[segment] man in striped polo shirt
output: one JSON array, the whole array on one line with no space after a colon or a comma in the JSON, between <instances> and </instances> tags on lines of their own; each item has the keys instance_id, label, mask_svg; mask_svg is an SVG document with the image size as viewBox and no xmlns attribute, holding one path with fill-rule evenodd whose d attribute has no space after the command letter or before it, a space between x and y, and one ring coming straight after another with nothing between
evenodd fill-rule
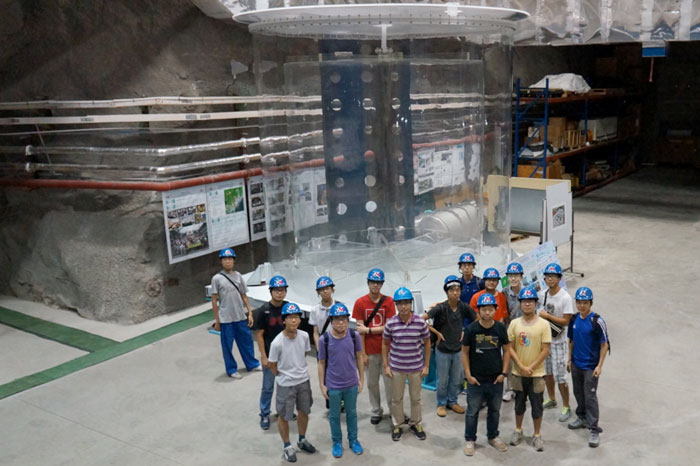
<instances>
[{"instance_id":1,"label":"man in striped polo shirt","mask_svg":"<svg viewBox=\"0 0 700 466\"><path fill-rule=\"evenodd\" d=\"M384 372L387 377L391 378L392 389L391 412L393 423L392 440L397 441L401 438L401 428L402 424L408 424L410 429L419 440L425 440L426 435L421 424L421 389L422 379L428 374L430 357L430 336L428 326L424 319L412 313L413 295L407 288L401 287L394 293L394 301L398 310L398 314L388 320L384 328L383 336L382 353ZM406 381L408 381L411 406L410 419L405 416L403 403Z\"/></svg>"}]
</instances>

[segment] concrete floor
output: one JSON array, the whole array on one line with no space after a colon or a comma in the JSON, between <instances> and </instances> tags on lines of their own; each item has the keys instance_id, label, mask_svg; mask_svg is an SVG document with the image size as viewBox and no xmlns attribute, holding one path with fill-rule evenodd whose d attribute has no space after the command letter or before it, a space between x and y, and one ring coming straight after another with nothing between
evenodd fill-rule
<instances>
[{"instance_id":1,"label":"concrete floor","mask_svg":"<svg viewBox=\"0 0 700 466\"><path fill-rule=\"evenodd\" d=\"M476 455L468 460L462 455L464 419L453 414L444 419L436 418L434 392L423 391L424 425L429 438L422 443L406 433L400 443L390 441L388 419L376 427L369 424L367 393L359 394L360 434L366 453L357 459L346 448L345 457L337 461L330 455L330 434L315 375L315 363L309 358L316 401L307 436L320 450L316 455L298 454L300 464L426 464L450 461L496 464L507 462L523 465L556 464L696 464L700 455L700 444L694 440L700 421L700 376L696 370L700 345L698 322L693 311L700 299L696 281L700 275L700 180L697 172L648 168L574 201L576 220L575 270L586 273L584 278L567 276L570 289L586 284L596 295L594 309L606 318L611 335L612 355L608 357L599 387L603 433L599 449L589 449L584 431L570 431L555 419L557 413L547 410L543 427L545 451L538 454L526 443L500 454L485 444L484 420L480 421ZM261 373L245 374L240 382L225 377L217 338L201 326L0 401L0 465L142 465L204 465L231 462L248 465L281 464L281 443L275 426L266 432L259 431L257 413ZM507 439L513 428L512 403L504 403L501 413L501 434ZM537 239L531 238L512 244L522 253L536 245ZM560 248L561 263L568 264L568 248ZM525 433L531 436L531 423L526 420ZM39 366L49 360L37 355Z\"/></svg>"}]
</instances>

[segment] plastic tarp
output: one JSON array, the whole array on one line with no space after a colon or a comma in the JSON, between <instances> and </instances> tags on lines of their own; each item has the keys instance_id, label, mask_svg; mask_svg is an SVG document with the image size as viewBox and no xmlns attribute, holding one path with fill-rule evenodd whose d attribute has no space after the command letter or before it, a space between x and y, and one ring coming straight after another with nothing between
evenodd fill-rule
<instances>
[{"instance_id":1,"label":"plastic tarp","mask_svg":"<svg viewBox=\"0 0 700 466\"><path fill-rule=\"evenodd\" d=\"M552 75L548 75L546 76L536 83L530 86L532 88L546 88L546 80L549 79L549 89L560 89L576 93L585 93L590 92L591 88L586 82L582 76L571 73L562 73L564 74Z\"/></svg>"}]
</instances>

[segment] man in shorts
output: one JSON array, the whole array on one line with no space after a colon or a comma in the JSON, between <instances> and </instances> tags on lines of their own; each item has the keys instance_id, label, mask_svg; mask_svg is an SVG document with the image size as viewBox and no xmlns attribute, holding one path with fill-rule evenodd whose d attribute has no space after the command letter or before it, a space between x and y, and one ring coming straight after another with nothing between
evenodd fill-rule
<instances>
[{"instance_id":1,"label":"man in shorts","mask_svg":"<svg viewBox=\"0 0 700 466\"><path fill-rule=\"evenodd\" d=\"M560 281L562 277L562 270L560 264L552 263L545 267L544 278L549 289L539 292L539 303L541 307L539 317L547 320L550 325L554 324L561 332L555 335L556 330L552 330L552 338L550 353L545 362L545 368L546 372L545 381L548 395L548 399L544 401L544 409L556 408L557 404L555 397L555 381L559 389L562 399L562 410L559 418L559 422L567 422L571 416L571 412L569 404L569 392L566 375L566 365L568 354L567 327L570 319L573 314L573 303L571 297L566 290L560 287Z\"/></svg>"},{"instance_id":2,"label":"man in shorts","mask_svg":"<svg viewBox=\"0 0 700 466\"><path fill-rule=\"evenodd\" d=\"M543 451L544 443L540 433L543 411L544 374L544 361L549 353L549 348L551 340L551 331L546 321L537 316L536 312L537 294L533 287L521 289L519 296L522 316L513 320L508 327L508 339L511 343L510 353L513 364L512 380L515 394L515 408L516 426L510 442L512 446L520 444L523 438L522 426L527 398L530 402L534 428L533 447L538 451Z\"/></svg>"},{"instance_id":3,"label":"man in shorts","mask_svg":"<svg viewBox=\"0 0 700 466\"><path fill-rule=\"evenodd\" d=\"M296 451L289 438L289 423L294 417L295 406L298 412L297 425L299 436L297 447L309 453L313 453L317 450L305 437L311 407L313 402L308 367L305 356L311 349L309 335L304 330L298 330L301 319L302 312L298 305L293 303L286 303L281 310L285 328L272 342L268 359L270 369L276 378L277 389L276 406L278 414L278 429L284 444L283 451L283 458L289 462L296 462Z\"/></svg>"}]
</instances>

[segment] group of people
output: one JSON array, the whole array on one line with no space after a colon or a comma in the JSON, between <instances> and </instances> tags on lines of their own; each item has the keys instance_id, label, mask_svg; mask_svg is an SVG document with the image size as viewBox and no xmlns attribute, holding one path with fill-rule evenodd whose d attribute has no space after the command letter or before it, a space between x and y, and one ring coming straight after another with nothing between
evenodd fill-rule
<instances>
[{"instance_id":1,"label":"group of people","mask_svg":"<svg viewBox=\"0 0 700 466\"><path fill-rule=\"evenodd\" d=\"M356 455L364 453L358 438L357 397L366 384L371 408L370 424L377 425L384 419L380 382L382 378L392 424L391 439L398 442L406 428L420 440L427 439L422 424L421 382L428 373L434 347L437 378L437 416L446 417L449 411L465 415L465 456L474 455L479 411L487 408L486 432L489 444L503 453L509 446L498 436L501 402L514 400L515 428L509 443L516 446L523 441L523 420L529 399L534 428L532 445L537 452L545 449L541 433L543 410L556 407L555 386L559 388L562 406L559 422L568 422L569 429L588 428L591 448L599 445L597 385L610 344L604 319L592 311L593 293L587 286L577 289L575 296L576 315L570 295L560 285L562 270L557 263L548 264L543 273L547 288L538 293L533 287L522 287L523 269L519 263L510 263L506 270L509 285L497 291L501 276L496 268L486 268L483 280L474 274L476 263L473 255L465 252L458 260L460 275L449 275L444 281L445 301L435 304L422 316L414 313L412 291L402 286L391 297L380 293L386 277L381 269L371 269L367 277L368 293L356 300L352 309L334 299L335 284L330 277L319 277L315 287L320 300L310 312L309 324L313 326L313 339L317 349L319 390L326 401L334 458L343 456L341 412L345 411L348 446ZM231 350L235 339L247 370L263 370L263 380L260 401L260 428L269 429L273 392L277 386L276 404L278 429L283 442L283 458L295 463L297 450L290 441L289 422L296 419L299 436L296 447L311 454L317 451L305 436L313 398L306 355L311 349L310 335L299 328L302 312L297 304L285 301L288 285L284 277L277 275L269 280L270 300L253 312L246 295L247 289L240 273L234 271L235 252L226 248L220 255L223 270L212 278L212 301L216 328L221 330L221 343L228 376L240 378ZM566 372L570 371L577 407L572 421ZM249 326L253 329L262 361L255 360ZM458 403L458 395L466 388L467 410ZM404 412L404 393L408 384L410 413ZM356 321L356 329L350 329L350 316Z\"/></svg>"}]
</instances>

